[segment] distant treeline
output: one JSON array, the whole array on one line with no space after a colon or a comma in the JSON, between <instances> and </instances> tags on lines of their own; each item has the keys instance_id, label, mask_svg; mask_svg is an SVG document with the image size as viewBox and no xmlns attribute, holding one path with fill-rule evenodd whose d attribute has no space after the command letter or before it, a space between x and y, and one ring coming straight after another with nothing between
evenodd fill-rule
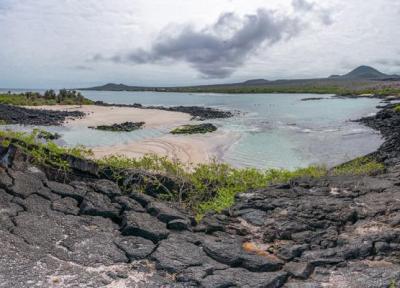
<instances>
[{"instance_id":1,"label":"distant treeline","mask_svg":"<svg viewBox=\"0 0 400 288\"><path fill-rule=\"evenodd\" d=\"M195 87L173 88L158 90L160 92L188 92L197 93L201 92L214 93L229 93L233 94L240 93L297 93L324 94L333 94L341 96L350 96L352 95L356 96L364 94L368 94L380 96L388 96L392 95L396 96L400 96L400 87L379 87L379 86L367 88L354 89L337 86L311 86L289 87L281 86L267 87L263 86L256 87L235 86L231 87Z\"/></svg>"},{"instance_id":2,"label":"distant treeline","mask_svg":"<svg viewBox=\"0 0 400 288\"><path fill-rule=\"evenodd\" d=\"M22 106L29 106L52 105L90 105L94 102L86 98L78 91L72 90L61 89L57 94L54 90L48 90L44 92L44 94L37 92L13 93L9 92L4 94L0 94L0 104L8 104Z\"/></svg>"},{"instance_id":3,"label":"distant treeline","mask_svg":"<svg viewBox=\"0 0 400 288\"><path fill-rule=\"evenodd\" d=\"M86 89L84 90L107 91L143 91L166 92L204 93L250 94L257 93L295 93L326 94L333 94L341 96L356 96L364 94L369 94L379 96L400 96L400 84L378 84L375 82L344 82L340 85L329 85L329 83L320 83L315 85L311 84L301 85L262 85L258 86L236 85L223 85L180 87L145 87L123 86L119 85L113 86L108 85Z\"/></svg>"}]
</instances>

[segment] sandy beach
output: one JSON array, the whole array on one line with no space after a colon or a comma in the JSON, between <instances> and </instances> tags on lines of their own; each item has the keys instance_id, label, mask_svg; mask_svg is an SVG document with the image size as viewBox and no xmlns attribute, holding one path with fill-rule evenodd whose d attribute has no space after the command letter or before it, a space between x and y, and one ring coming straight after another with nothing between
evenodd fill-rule
<instances>
[{"instance_id":1,"label":"sandy beach","mask_svg":"<svg viewBox=\"0 0 400 288\"><path fill-rule=\"evenodd\" d=\"M28 107L35 109L74 111L80 111L85 113L86 117L79 119L72 119L63 124L67 126L86 126L111 125L116 123L131 122L145 122L145 127L153 128L164 127L173 127L187 123L191 118L191 116L185 113L177 112L172 112L153 109L142 109L127 107L110 107L91 105L85 105L81 106L73 105L55 105L53 106L40 106Z\"/></svg>"},{"instance_id":2,"label":"sandy beach","mask_svg":"<svg viewBox=\"0 0 400 288\"><path fill-rule=\"evenodd\" d=\"M99 158L115 154L120 155L124 155L130 157L140 157L147 154L156 154L162 156L166 156L173 160L179 160L184 163L193 164L208 163L214 159L218 160L221 159L224 153L239 137L237 134L233 133L215 132L216 133L201 135L167 135L157 138L147 139L127 144L103 147L99 147L93 148L95 158Z\"/></svg>"},{"instance_id":3,"label":"sandy beach","mask_svg":"<svg viewBox=\"0 0 400 288\"><path fill-rule=\"evenodd\" d=\"M160 137L135 141L118 145L93 147L94 157L99 158L112 155L123 155L129 157L140 157L147 154L156 154L162 156L166 156L173 160L179 160L188 164L193 164L206 163L216 159L221 159L223 154L239 137L237 134L218 131L217 132L200 135L175 135L167 134ZM154 109L142 109L127 107L109 107L89 105L80 106L72 105L56 105L54 106L38 106L29 108L52 110L81 111L85 113L86 117L79 119L71 119L65 122L64 125L71 128L79 126L84 127L103 125L109 125L128 121L135 122L145 122L144 128L166 129L170 130L184 124L195 124L196 122L190 121L191 117L189 114L178 112L163 111ZM114 136L111 131L110 137Z\"/></svg>"}]
</instances>

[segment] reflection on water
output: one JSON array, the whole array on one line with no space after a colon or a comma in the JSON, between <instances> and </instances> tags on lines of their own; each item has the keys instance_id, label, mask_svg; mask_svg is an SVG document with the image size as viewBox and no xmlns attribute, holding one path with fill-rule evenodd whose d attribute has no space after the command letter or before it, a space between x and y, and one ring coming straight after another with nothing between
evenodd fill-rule
<instances>
[{"instance_id":1,"label":"reflection on water","mask_svg":"<svg viewBox=\"0 0 400 288\"><path fill-rule=\"evenodd\" d=\"M93 100L99 100L110 103L126 104L139 103L146 105L188 105L207 106L231 110L240 110L240 114L234 118L209 121L218 125L221 130L238 132L243 136L223 155L223 160L238 166L250 166L260 168L274 167L285 168L292 168L304 166L311 164L325 164L330 166L373 151L381 144L382 140L378 133L357 123L350 121L377 112L376 106L380 101L376 99L336 99L324 94L324 100L310 101L301 101L301 99L316 96L308 94L242 94L238 95L194 93L119 92L81 91L85 96ZM127 133L112 133L88 129L84 127L74 129L54 127L48 128L63 135L62 141L69 145L81 144L89 146L120 144L138 140L162 136L169 132L162 129L143 129Z\"/></svg>"}]
</instances>

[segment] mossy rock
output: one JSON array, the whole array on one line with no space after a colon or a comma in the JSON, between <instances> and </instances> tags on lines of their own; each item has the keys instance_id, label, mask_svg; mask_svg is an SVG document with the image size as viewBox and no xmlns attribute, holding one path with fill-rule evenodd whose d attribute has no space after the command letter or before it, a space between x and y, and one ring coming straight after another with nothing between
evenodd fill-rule
<instances>
[{"instance_id":1,"label":"mossy rock","mask_svg":"<svg viewBox=\"0 0 400 288\"><path fill-rule=\"evenodd\" d=\"M37 135L37 136L39 139L52 140L56 140L62 137L61 136L61 135L57 133L52 133L44 130L40 130Z\"/></svg>"},{"instance_id":2,"label":"mossy rock","mask_svg":"<svg viewBox=\"0 0 400 288\"><path fill-rule=\"evenodd\" d=\"M125 122L120 124L106 125L102 125L95 127L90 127L88 128L99 130L115 132L132 132L132 131L140 129L146 123L144 122Z\"/></svg>"},{"instance_id":3,"label":"mossy rock","mask_svg":"<svg viewBox=\"0 0 400 288\"><path fill-rule=\"evenodd\" d=\"M177 128L176 128L169 133L173 134L203 134L216 131L217 129L218 128L214 125L209 123L204 123L206 124L188 125L184 125Z\"/></svg>"}]
</instances>

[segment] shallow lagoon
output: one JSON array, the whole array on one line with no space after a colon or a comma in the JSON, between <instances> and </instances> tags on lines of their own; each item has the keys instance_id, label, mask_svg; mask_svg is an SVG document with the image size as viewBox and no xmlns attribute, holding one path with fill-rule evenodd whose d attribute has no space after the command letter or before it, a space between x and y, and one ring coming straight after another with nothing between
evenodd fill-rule
<instances>
[{"instance_id":1,"label":"shallow lagoon","mask_svg":"<svg viewBox=\"0 0 400 288\"><path fill-rule=\"evenodd\" d=\"M234 118L212 121L221 127L220 129L239 132L241 137L223 156L223 160L238 166L294 168L311 164L325 164L330 166L373 151L382 143L382 139L376 131L351 121L376 112L379 100L362 98L356 99L343 99L333 98L329 95L291 94L220 94L198 93L166 93L144 92L111 92L83 91L84 95L93 100L99 100L110 103L126 104L139 103L146 105L199 105L231 110L237 110L241 113ZM325 99L312 101L301 101L302 98L321 97Z\"/></svg>"},{"instance_id":2,"label":"shallow lagoon","mask_svg":"<svg viewBox=\"0 0 400 288\"><path fill-rule=\"evenodd\" d=\"M379 100L363 98L355 99L342 99L334 98L330 95L294 94L222 94L200 93L167 93L145 92L114 92L82 91L85 97L95 100L100 100L108 103L127 104L140 103L144 105L160 105L167 106L186 105L206 106L241 112L233 118L209 121L219 126L220 131L232 131L240 135L239 141L236 136L229 149L220 153L222 160L240 167L248 167L267 168L271 167L291 169L316 164L331 166L374 151L382 142L380 135L375 131L359 124L351 121L375 113ZM144 129L127 133L112 133L84 128L76 129L49 127L48 130L57 131L63 135L62 142L68 145L82 144L88 146L100 146L121 144L143 139L159 137L168 133L168 129ZM321 100L301 101L302 98L323 97Z\"/></svg>"}]
</instances>

